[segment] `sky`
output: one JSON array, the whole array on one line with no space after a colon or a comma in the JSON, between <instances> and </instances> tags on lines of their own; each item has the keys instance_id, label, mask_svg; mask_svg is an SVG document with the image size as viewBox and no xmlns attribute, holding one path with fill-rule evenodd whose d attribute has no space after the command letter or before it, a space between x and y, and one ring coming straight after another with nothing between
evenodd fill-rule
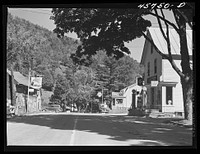
<instances>
[{"instance_id":1,"label":"sky","mask_svg":"<svg viewBox=\"0 0 200 154\"><path fill-rule=\"evenodd\" d=\"M34 24L36 24L42 27L46 28L51 31L56 27L53 20L50 20L50 16L52 15L51 10L53 9L49 8L8 8L8 12L12 14L13 16L17 16L24 19L29 21ZM125 43L125 46L128 47L131 52L131 57L136 60L140 63L143 49L145 40L144 37L140 37L128 43ZM150 15L148 15L143 18L150 20L152 24L152 27L158 27L157 19L154 17ZM175 23L175 22L172 15L170 11L164 10L167 20L168 18L171 22ZM76 34L72 33L67 35L69 37L76 38L77 40Z\"/></svg>"}]
</instances>

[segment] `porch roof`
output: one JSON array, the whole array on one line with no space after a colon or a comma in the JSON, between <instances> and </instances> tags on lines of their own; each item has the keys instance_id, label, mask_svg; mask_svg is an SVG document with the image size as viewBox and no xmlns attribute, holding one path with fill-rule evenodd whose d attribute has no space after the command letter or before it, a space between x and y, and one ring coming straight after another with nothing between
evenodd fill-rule
<instances>
[{"instance_id":1,"label":"porch roof","mask_svg":"<svg viewBox=\"0 0 200 154\"><path fill-rule=\"evenodd\" d=\"M178 83L179 82L172 82L164 81L160 81L159 83L158 81L158 86L171 86L175 87ZM149 85L145 85L145 87L151 87L151 84L147 84Z\"/></svg>"}]
</instances>

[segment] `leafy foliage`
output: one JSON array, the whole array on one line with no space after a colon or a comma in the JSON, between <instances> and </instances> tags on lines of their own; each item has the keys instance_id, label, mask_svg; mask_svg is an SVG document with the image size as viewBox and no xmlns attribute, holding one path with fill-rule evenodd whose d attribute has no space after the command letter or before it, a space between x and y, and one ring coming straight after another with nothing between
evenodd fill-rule
<instances>
[{"instance_id":1,"label":"leafy foliage","mask_svg":"<svg viewBox=\"0 0 200 154\"><path fill-rule=\"evenodd\" d=\"M24 74L28 74L28 68L31 67L36 72L43 75L43 88L54 91L50 101L57 101L61 103L61 100L66 100L67 105L75 103L80 110L84 110L88 107L98 110L98 100L97 93L102 87L107 90L104 95L110 97L112 91L117 91L135 82L135 74L142 73L142 69L137 62L128 56L125 56L117 59L115 54L109 54L104 50L95 51L96 55L91 55L89 59L82 54L81 59L89 65L84 66L79 63L74 63L73 58L73 53L76 57L76 52L77 46L83 44L78 41L67 37L58 38L55 34L43 28L33 24L25 20L15 17L15 18L8 14L8 24L7 47L7 61L8 67L13 64L14 64L15 71L19 71Z\"/></svg>"},{"instance_id":2,"label":"leafy foliage","mask_svg":"<svg viewBox=\"0 0 200 154\"><path fill-rule=\"evenodd\" d=\"M93 8L53 8L52 10L53 16L50 18L55 21L56 27L53 31L60 37L64 36L65 33L70 32L75 32L81 40L82 44L78 48L75 54L73 55L74 61L84 63L85 61L81 59L84 54L87 60L99 50L105 49L109 57L112 53L115 58L121 58L124 54L122 53L130 53L129 49L124 46L124 42L130 41L138 37L142 36L141 31L144 32L148 26L152 26L151 25L150 21L143 19L141 15L142 14L138 15L138 9L115 9Z\"/></svg>"},{"instance_id":3,"label":"leafy foliage","mask_svg":"<svg viewBox=\"0 0 200 154\"><path fill-rule=\"evenodd\" d=\"M73 60L77 63L83 63L86 65L90 65L91 56L95 54L97 50L105 49L107 54L107 55L111 56L113 54L118 59L122 57L124 53L131 53L124 45L124 43L132 40L143 35L154 47L155 49L159 49L155 45L145 34L146 28L151 26L151 22L143 18L143 15L151 15L157 18L159 25L161 31L168 45L168 54L167 56L162 53L162 51L156 50L160 55L168 59L174 69L180 77L182 86L184 102L184 106L185 118L191 122L193 118L192 114L193 110L193 72L190 66L190 62L187 44L186 31L186 25L187 23L192 30L194 25L193 18L194 14L193 14L195 7L195 3L191 3L187 2L186 4L190 9L179 8L175 8L170 9L173 13L176 23L173 23L165 18L162 8L160 10L162 15L158 15L157 11L158 9L121 9L105 8L106 9L99 8L53 8L52 10L53 16L50 18L55 21L56 27L54 30L58 35L63 37L65 33L70 32L75 32L81 40L82 44L78 48L75 54L72 55ZM169 26L173 27L179 35L180 41L181 67L181 71L175 64L171 55L170 46L169 34L167 29L165 34L162 29L161 20L165 25L168 30Z\"/></svg>"},{"instance_id":4,"label":"leafy foliage","mask_svg":"<svg viewBox=\"0 0 200 154\"><path fill-rule=\"evenodd\" d=\"M51 98L62 98L66 99L68 104L76 103L79 108L85 110L88 106L94 110L98 111L98 103L101 103L102 98L97 97L97 93L104 89L103 98L109 100L111 103L111 95L113 91L118 91L122 89L131 84L135 83L135 79L136 75L143 73L143 69L138 62L127 56L125 56L117 60L112 56L107 56L106 51L97 51L97 54L91 57L91 64L89 67L85 66L77 65L72 62L71 65L65 66L66 68L62 78L57 81L54 94Z\"/></svg>"},{"instance_id":5,"label":"leafy foliage","mask_svg":"<svg viewBox=\"0 0 200 154\"><path fill-rule=\"evenodd\" d=\"M68 63L67 59L69 59L70 54L75 52L77 47L80 42L71 38L65 37L63 39L59 39L55 34L48 30L37 25L35 25L23 19L17 17L13 17L12 15L8 13L7 34L7 65L9 69L13 63L14 66L14 70L20 72L25 75L28 74L29 67L32 67L32 70L40 74L44 75L43 82L43 87L49 88L51 89L56 82L55 69L59 67L59 63Z\"/></svg>"}]
</instances>

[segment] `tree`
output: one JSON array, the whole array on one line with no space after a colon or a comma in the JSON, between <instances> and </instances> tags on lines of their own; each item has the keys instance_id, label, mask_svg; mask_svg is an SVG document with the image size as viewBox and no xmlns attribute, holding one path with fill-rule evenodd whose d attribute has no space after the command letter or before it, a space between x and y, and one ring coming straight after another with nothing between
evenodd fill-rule
<instances>
[{"instance_id":1,"label":"tree","mask_svg":"<svg viewBox=\"0 0 200 154\"><path fill-rule=\"evenodd\" d=\"M91 63L90 67L94 70L95 74L96 74L94 80L99 87L96 91L102 91L102 88L107 90L105 90L103 95L108 98L108 99L111 103L111 95L113 91L118 91L134 83L135 83L135 78L138 74L142 75L143 71L142 67L132 58L128 56L125 56L121 58L117 59L112 55L108 56L105 51L101 50L103 51L97 51L95 56L94 54L91 59Z\"/></svg>"},{"instance_id":2,"label":"tree","mask_svg":"<svg viewBox=\"0 0 200 154\"><path fill-rule=\"evenodd\" d=\"M38 74L44 75L43 80L43 88L49 89L54 89L56 81L55 70L59 67L59 63L68 63L69 59L71 53L75 53L77 46L80 42L76 40L71 38L65 37L63 39L59 39L55 34L48 30L37 25L35 25L23 19L17 17L13 17L10 13L8 13L7 32L7 67L11 70L18 71L26 76L28 73L29 68L32 63L32 70Z\"/></svg>"},{"instance_id":3,"label":"tree","mask_svg":"<svg viewBox=\"0 0 200 154\"><path fill-rule=\"evenodd\" d=\"M194 9L194 4L186 3L191 8L190 10L186 10L175 8L170 9L174 14L175 19L178 26L165 19L164 15L161 8L161 15L158 14L156 9L152 10L146 9L113 9L91 8L53 8L52 10L53 16L50 18L55 21L56 27L54 30L60 37L69 32L75 32L83 43L78 49L74 56L77 61L81 60L82 55L86 55L87 60L91 55L95 54L98 49L105 49L108 55L113 53L117 58L122 57L124 52L126 53L130 53L128 49L124 46L124 42L127 42L137 38L143 36L148 40L145 34L146 28L151 26L151 22L143 18L144 15L151 15L157 17L159 23L160 20L164 21L167 29L170 25L176 30L179 35L180 39L180 45L181 63L182 71L176 66L170 54L170 43L168 35L168 29L165 34L160 26L161 31L168 45L169 56L165 56L155 45L151 40L149 40L154 46L157 52L169 60L174 70L179 74L181 81L182 85L184 102L185 118L187 120L192 121L192 117L193 91L193 79L192 70L190 66L189 57L187 46L186 29L186 24L189 24L192 29L192 9Z\"/></svg>"}]
</instances>

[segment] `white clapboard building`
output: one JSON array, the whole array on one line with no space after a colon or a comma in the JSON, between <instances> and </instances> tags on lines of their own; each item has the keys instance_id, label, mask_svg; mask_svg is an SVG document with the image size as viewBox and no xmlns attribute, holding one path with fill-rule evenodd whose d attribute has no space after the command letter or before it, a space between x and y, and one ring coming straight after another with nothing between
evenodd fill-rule
<instances>
[{"instance_id":1,"label":"white clapboard building","mask_svg":"<svg viewBox=\"0 0 200 154\"><path fill-rule=\"evenodd\" d=\"M145 68L144 77L144 83L147 90L147 101L145 105L150 109L157 109L162 112L172 112L170 113L179 112L184 112L183 101L182 86L180 82L180 78L179 76L172 67L170 63L167 59L162 58L162 56L156 52L154 48L148 40L145 40L141 61ZM173 59L177 66L181 69L180 62L181 62L180 47L179 36L175 30L169 27L169 33L171 46L171 50ZM168 55L167 44L159 28L149 28L147 32L147 36L152 39L155 44L161 52ZM187 30L187 40L190 59L192 62L192 30Z\"/></svg>"}]
</instances>

